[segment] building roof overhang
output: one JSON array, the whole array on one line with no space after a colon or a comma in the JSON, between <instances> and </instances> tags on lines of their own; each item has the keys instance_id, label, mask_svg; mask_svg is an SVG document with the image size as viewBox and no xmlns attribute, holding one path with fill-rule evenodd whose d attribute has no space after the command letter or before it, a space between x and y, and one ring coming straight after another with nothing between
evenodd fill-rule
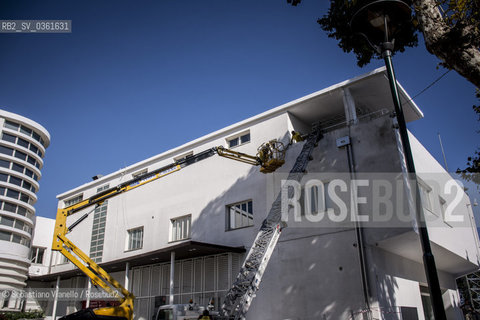
<instances>
[{"instance_id":1,"label":"building roof overhang","mask_svg":"<svg viewBox=\"0 0 480 320\"><path fill-rule=\"evenodd\" d=\"M62 200L84 190L141 169L153 163L172 158L217 138L230 135L262 121L286 113L292 114L300 120L308 124L321 120L328 120L336 117L344 111L344 106L343 102L345 89L349 91L353 98L356 108L361 110L361 114L368 114L383 110L394 110L389 83L385 67L381 67L357 77L341 82L266 111L257 115L236 123L174 148L144 160L95 180L87 183L58 195L57 199ZM399 83L398 89L404 112L406 121L410 122L423 118L423 114L413 100Z\"/></svg>"},{"instance_id":2,"label":"building roof overhang","mask_svg":"<svg viewBox=\"0 0 480 320\"><path fill-rule=\"evenodd\" d=\"M175 260L181 260L194 258L231 252L234 253L242 253L247 250L243 247L235 247L189 240L182 241L160 249L128 257L98 264L109 273L120 271L125 271L127 263L129 263L129 268L146 265L169 262L171 258L171 252L175 252ZM79 270L76 268L70 270L38 276L31 275L28 280L37 281L54 281L59 275L62 279L85 275Z\"/></svg>"},{"instance_id":3,"label":"building roof overhang","mask_svg":"<svg viewBox=\"0 0 480 320\"><path fill-rule=\"evenodd\" d=\"M312 120L322 122L325 120L339 118L339 115L344 115L344 99L345 91L348 90L353 99L359 117L384 110L393 111L394 107L388 78L385 67L382 67L355 78L347 80L293 101L278 108L284 108L299 119L308 124L312 123ZM408 94L399 83L397 83L400 100L402 105L406 121L409 122L423 118L423 113Z\"/></svg>"},{"instance_id":4,"label":"building roof overhang","mask_svg":"<svg viewBox=\"0 0 480 320\"><path fill-rule=\"evenodd\" d=\"M51 140L50 134L42 125L30 119L20 115L4 110L0 109L0 117L2 117L13 121L17 121L30 127L33 129L37 129L35 131L40 134L45 142L46 147L48 147L50 143L50 138Z\"/></svg>"}]
</instances>

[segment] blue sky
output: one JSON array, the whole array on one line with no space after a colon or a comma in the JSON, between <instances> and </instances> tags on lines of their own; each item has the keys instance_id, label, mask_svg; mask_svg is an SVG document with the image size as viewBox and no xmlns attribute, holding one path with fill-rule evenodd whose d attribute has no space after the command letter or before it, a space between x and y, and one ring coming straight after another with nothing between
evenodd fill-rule
<instances>
[{"instance_id":1,"label":"blue sky","mask_svg":"<svg viewBox=\"0 0 480 320\"><path fill-rule=\"evenodd\" d=\"M0 4L0 19L72 19L72 34L0 34L0 108L25 116L43 125L52 135L51 146L47 149L36 209L39 216L54 217L57 204L56 195L87 182L96 174L107 174L221 128L279 105L381 66L383 61L375 61L363 68L357 67L354 55L345 53L337 47L335 40L329 39L316 22L327 10L328 1L305 0L297 7L288 6L286 0L238 1L213 0L139 1L127 0L107 1L17 1L3 0ZM476 103L474 86L452 71L415 100L424 113L426 118L408 125L410 129L434 156L443 164L437 133L441 133L450 169L462 167L478 145L478 122L471 106ZM438 59L427 52L421 40L419 46L393 57L398 80L412 97L446 71L438 65ZM478 192L471 188L471 197L480 200Z\"/></svg>"}]
</instances>

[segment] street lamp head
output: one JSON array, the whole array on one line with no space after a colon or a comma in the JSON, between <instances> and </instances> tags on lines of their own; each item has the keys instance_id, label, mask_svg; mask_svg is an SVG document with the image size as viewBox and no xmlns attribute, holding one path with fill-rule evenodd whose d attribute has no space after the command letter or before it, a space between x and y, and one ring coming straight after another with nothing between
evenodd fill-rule
<instances>
[{"instance_id":1,"label":"street lamp head","mask_svg":"<svg viewBox=\"0 0 480 320\"><path fill-rule=\"evenodd\" d=\"M400 0L375 0L363 5L353 16L350 25L354 33L359 33L366 37L369 42L374 46L378 46L387 43L393 42L396 36L401 30L403 25L410 22L411 18L411 10L410 6L407 2Z\"/></svg>"}]
</instances>

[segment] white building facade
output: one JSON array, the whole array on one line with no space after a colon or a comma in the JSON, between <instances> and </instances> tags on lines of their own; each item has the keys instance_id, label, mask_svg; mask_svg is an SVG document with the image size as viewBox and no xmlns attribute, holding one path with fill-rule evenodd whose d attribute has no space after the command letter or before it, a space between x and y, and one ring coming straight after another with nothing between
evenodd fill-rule
<instances>
[{"instance_id":1,"label":"white building facade","mask_svg":"<svg viewBox=\"0 0 480 320\"><path fill-rule=\"evenodd\" d=\"M17 310L21 308L22 299L12 299L8 296L13 292L21 290L25 287L30 264L31 254L30 250L33 232L35 225L35 210L34 205L37 200L36 194L39 189L39 184L45 151L50 142L50 136L47 130L39 124L29 119L0 109L0 291L5 292L0 299L0 310Z\"/></svg>"},{"instance_id":2,"label":"white building facade","mask_svg":"<svg viewBox=\"0 0 480 320\"><path fill-rule=\"evenodd\" d=\"M85 213L93 212L67 236L136 295L135 319L152 319L159 305L170 303L187 303L191 299L204 306L213 300L218 309L258 231L303 145L300 141L290 145L286 153L286 163L273 175L260 174L258 167L216 156L199 161L138 188L109 199L97 208L87 208L68 218L69 225ZM260 288L248 314L248 319L358 319L369 313L376 319L430 319L431 310L418 236L412 221L392 217L380 224L369 224L350 219L311 221L304 212L297 216L285 215L288 227L283 231L266 271ZM389 200L379 204L372 192L379 191L383 200L389 189L374 184L372 176L384 181L393 176L402 181L402 163L388 82L383 68L341 83L278 107L58 195L59 208L66 207L143 174L217 146L223 146L253 156L262 143L276 139L289 146L292 130L307 134L315 121L322 127L323 136L314 151L305 178L322 181L326 189L315 189L310 210L341 213L344 203L347 212L370 217L389 207ZM439 187L450 183L451 177L411 134L412 148L421 183L422 201L429 228L448 319L462 319L455 279L478 268L478 237L468 209L469 200L462 191L458 198ZM42 275L31 275L30 287L51 287L58 283L60 288L88 288L88 282L75 267L57 254L53 254L49 271ZM102 306L103 301L78 297L73 299L46 303L46 315L63 315L87 306ZM340 178L348 182L362 180L355 197L340 184L337 199L325 191ZM420 119L424 115L401 88L407 122ZM396 197L404 196L394 211L403 213L409 210L404 188L398 187ZM469 222L453 224L447 219L451 213Z\"/></svg>"}]
</instances>

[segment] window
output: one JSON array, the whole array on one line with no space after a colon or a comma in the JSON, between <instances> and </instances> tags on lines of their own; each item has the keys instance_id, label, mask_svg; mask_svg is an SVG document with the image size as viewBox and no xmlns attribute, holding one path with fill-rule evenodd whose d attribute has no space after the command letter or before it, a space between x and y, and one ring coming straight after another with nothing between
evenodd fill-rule
<instances>
[{"instance_id":1,"label":"window","mask_svg":"<svg viewBox=\"0 0 480 320\"><path fill-rule=\"evenodd\" d=\"M40 136L40 135L35 132L34 131L32 135L33 137L33 138L39 142L43 145L44 145L43 140Z\"/></svg>"},{"instance_id":2,"label":"window","mask_svg":"<svg viewBox=\"0 0 480 320\"><path fill-rule=\"evenodd\" d=\"M132 174L132 178L137 178L147 173L148 171L148 169L144 169L137 172L133 173Z\"/></svg>"},{"instance_id":3,"label":"window","mask_svg":"<svg viewBox=\"0 0 480 320\"><path fill-rule=\"evenodd\" d=\"M0 159L0 167L3 167L9 169L10 167L10 162L5 160Z\"/></svg>"},{"instance_id":4,"label":"window","mask_svg":"<svg viewBox=\"0 0 480 320\"><path fill-rule=\"evenodd\" d=\"M26 175L34 179L34 180L38 180L37 179L36 173L35 175L34 172L27 168L26 170L25 168L25 175Z\"/></svg>"},{"instance_id":5,"label":"window","mask_svg":"<svg viewBox=\"0 0 480 320\"><path fill-rule=\"evenodd\" d=\"M20 196L20 201L22 201L29 204L33 204L33 199L29 199L31 198L27 195L23 193L21 193Z\"/></svg>"},{"instance_id":6,"label":"window","mask_svg":"<svg viewBox=\"0 0 480 320\"><path fill-rule=\"evenodd\" d=\"M229 148L231 148L250 142L250 132L244 132L244 133L228 138L227 139L227 143Z\"/></svg>"},{"instance_id":7,"label":"window","mask_svg":"<svg viewBox=\"0 0 480 320\"><path fill-rule=\"evenodd\" d=\"M22 236L12 233L4 231L0 231L0 240L9 241L9 242L18 243L25 246L29 247L30 245L30 241L26 238Z\"/></svg>"},{"instance_id":8,"label":"window","mask_svg":"<svg viewBox=\"0 0 480 320\"><path fill-rule=\"evenodd\" d=\"M2 208L6 211L14 213L16 212L17 206L14 204L12 204L8 202L4 202L4 207Z\"/></svg>"},{"instance_id":9,"label":"window","mask_svg":"<svg viewBox=\"0 0 480 320\"><path fill-rule=\"evenodd\" d=\"M83 194L80 194L74 197L64 201L65 207L69 207L82 201L83 199Z\"/></svg>"},{"instance_id":10,"label":"window","mask_svg":"<svg viewBox=\"0 0 480 320\"><path fill-rule=\"evenodd\" d=\"M26 135L31 136L32 134L32 130L22 125L20 131L22 133Z\"/></svg>"},{"instance_id":11,"label":"window","mask_svg":"<svg viewBox=\"0 0 480 320\"><path fill-rule=\"evenodd\" d=\"M424 316L426 320L434 320L433 308L431 303L429 290L428 287L422 286L420 286L420 290Z\"/></svg>"},{"instance_id":12,"label":"window","mask_svg":"<svg viewBox=\"0 0 480 320\"><path fill-rule=\"evenodd\" d=\"M251 200L238 203L227 206L227 211L228 229L231 230L251 226L253 226L253 204Z\"/></svg>"},{"instance_id":13,"label":"window","mask_svg":"<svg viewBox=\"0 0 480 320\"><path fill-rule=\"evenodd\" d=\"M32 234L32 229L29 225L24 222L20 220L15 219L5 216L0 215L0 225L3 225L9 227L13 227L19 230L25 231L31 234Z\"/></svg>"},{"instance_id":14,"label":"window","mask_svg":"<svg viewBox=\"0 0 480 320\"><path fill-rule=\"evenodd\" d=\"M35 189L32 184L26 181L23 181L23 188L24 188L33 192L35 192Z\"/></svg>"},{"instance_id":15,"label":"window","mask_svg":"<svg viewBox=\"0 0 480 320\"><path fill-rule=\"evenodd\" d=\"M16 150L15 153L15 157L17 158L25 161L27 158L27 154L24 153L20 151Z\"/></svg>"},{"instance_id":16,"label":"window","mask_svg":"<svg viewBox=\"0 0 480 320\"><path fill-rule=\"evenodd\" d=\"M191 215L187 215L189 216L178 217L178 218L171 219L171 241L178 241L190 238L191 232Z\"/></svg>"},{"instance_id":17,"label":"window","mask_svg":"<svg viewBox=\"0 0 480 320\"><path fill-rule=\"evenodd\" d=\"M94 210L94 214L92 231L90 251L90 256L94 261L98 263L102 261L104 242L106 222L107 208L108 199L99 206Z\"/></svg>"},{"instance_id":18,"label":"window","mask_svg":"<svg viewBox=\"0 0 480 320\"><path fill-rule=\"evenodd\" d=\"M0 216L0 224L3 225L10 227L13 227L14 221L14 219L9 217L4 216Z\"/></svg>"},{"instance_id":19,"label":"window","mask_svg":"<svg viewBox=\"0 0 480 320\"><path fill-rule=\"evenodd\" d=\"M10 178L9 182L12 184L19 186L21 186L23 180L19 178L12 176L10 176Z\"/></svg>"},{"instance_id":20,"label":"window","mask_svg":"<svg viewBox=\"0 0 480 320\"><path fill-rule=\"evenodd\" d=\"M59 265L68 263L69 261L67 257L61 253L57 251L56 261L57 261L56 265Z\"/></svg>"},{"instance_id":21,"label":"window","mask_svg":"<svg viewBox=\"0 0 480 320\"><path fill-rule=\"evenodd\" d=\"M10 232L2 231L0 229L0 240L6 241L10 241L11 235L11 233Z\"/></svg>"},{"instance_id":22,"label":"window","mask_svg":"<svg viewBox=\"0 0 480 320\"><path fill-rule=\"evenodd\" d=\"M104 185L100 187L97 188L96 193L102 192L103 191L109 189L109 184L105 184L107 185Z\"/></svg>"},{"instance_id":23,"label":"window","mask_svg":"<svg viewBox=\"0 0 480 320\"><path fill-rule=\"evenodd\" d=\"M174 161L177 162L181 161L193 156L193 151L190 151L190 152L183 154L173 158Z\"/></svg>"},{"instance_id":24,"label":"window","mask_svg":"<svg viewBox=\"0 0 480 320\"><path fill-rule=\"evenodd\" d=\"M447 206L446 200L444 199L440 196L439 197L439 202L441 214L441 216L443 220L444 222L445 220L445 214Z\"/></svg>"},{"instance_id":25,"label":"window","mask_svg":"<svg viewBox=\"0 0 480 320\"><path fill-rule=\"evenodd\" d=\"M19 126L20 125L16 123L8 120L6 120L4 124L4 128L5 127L12 130L17 131L18 131Z\"/></svg>"},{"instance_id":26,"label":"window","mask_svg":"<svg viewBox=\"0 0 480 320\"><path fill-rule=\"evenodd\" d=\"M18 198L20 194L21 193L15 190L9 189L7 189L7 191L6 196L11 198L19 200L18 199Z\"/></svg>"},{"instance_id":27,"label":"window","mask_svg":"<svg viewBox=\"0 0 480 320\"><path fill-rule=\"evenodd\" d=\"M18 138L17 144L25 148L28 148L29 144L29 142L28 141L21 138Z\"/></svg>"},{"instance_id":28,"label":"window","mask_svg":"<svg viewBox=\"0 0 480 320\"><path fill-rule=\"evenodd\" d=\"M27 161L31 164L35 166L36 166L36 161L33 157L29 156L28 155Z\"/></svg>"},{"instance_id":29,"label":"window","mask_svg":"<svg viewBox=\"0 0 480 320\"><path fill-rule=\"evenodd\" d=\"M424 184L419 181L418 185L421 199L423 207L431 212L433 212L431 198L431 188L430 188Z\"/></svg>"},{"instance_id":30,"label":"window","mask_svg":"<svg viewBox=\"0 0 480 320\"><path fill-rule=\"evenodd\" d=\"M132 250L141 249L143 246L143 226L138 228L132 229L127 231L128 235L127 250Z\"/></svg>"},{"instance_id":31,"label":"window","mask_svg":"<svg viewBox=\"0 0 480 320\"><path fill-rule=\"evenodd\" d=\"M11 135L6 133L3 133L2 136L2 140L7 141L12 143L16 143L16 136Z\"/></svg>"},{"instance_id":32,"label":"window","mask_svg":"<svg viewBox=\"0 0 480 320\"><path fill-rule=\"evenodd\" d=\"M14 234L13 235L11 242L17 243L21 243L22 241L22 237L20 235Z\"/></svg>"},{"instance_id":33,"label":"window","mask_svg":"<svg viewBox=\"0 0 480 320\"><path fill-rule=\"evenodd\" d=\"M43 261L45 252L45 248L37 247L32 247L31 250L30 255L30 259L32 263L37 264L43 264Z\"/></svg>"},{"instance_id":34,"label":"window","mask_svg":"<svg viewBox=\"0 0 480 320\"><path fill-rule=\"evenodd\" d=\"M31 214L31 213L24 208L25 207L18 206L18 212L17 212L18 214L23 216L27 216L27 211L28 213L29 218ZM6 204L7 206L7 203Z\"/></svg>"},{"instance_id":35,"label":"window","mask_svg":"<svg viewBox=\"0 0 480 320\"><path fill-rule=\"evenodd\" d=\"M13 163L12 169L15 171L16 171L23 174L25 167L21 165L15 164L17 163ZM33 175L33 172L32 173Z\"/></svg>"},{"instance_id":36,"label":"window","mask_svg":"<svg viewBox=\"0 0 480 320\"><path fill-rule=\"evenodd\" d=\"M13 149L8 147L2 146L0 146L0 153L12 156L13 154Z\"/></svg>"},{"instance_id":37,"label":"window","mask_svg":"<svg viewBox=\"0 0 480 320\"><path fill-rule=\"evenodd\" d=\"M29 149L35 153L39 154L38 153L38 151L39 151L37 147L35 145L31 144L30 145Z\"/></svg>"},{"instance_id":38,"label":"window","mask_svg":"<svg viewBox=\"0 0 480 320\"><path fill-rule=\"evenodd\" d=\"M45 147L46 147L46 145L42 138L39 134L35 132L31 129L22 125L21 126L17 123L7 120L6 120L3 126L14 131L20 131L22 134L33 137L34 139L40 143Z\"/></svg>"},{"instance_id":39,"label":"window","mask_svg":"<svg viewBox=\"0 0 480 320\"><path fill-rule=\"evenodd\" d=\"M25 231L31 234L32 229L31 228L29 225L22 221L16 219L15 221L14 228L24 231Z\"/></svg>"}]
</instances>

